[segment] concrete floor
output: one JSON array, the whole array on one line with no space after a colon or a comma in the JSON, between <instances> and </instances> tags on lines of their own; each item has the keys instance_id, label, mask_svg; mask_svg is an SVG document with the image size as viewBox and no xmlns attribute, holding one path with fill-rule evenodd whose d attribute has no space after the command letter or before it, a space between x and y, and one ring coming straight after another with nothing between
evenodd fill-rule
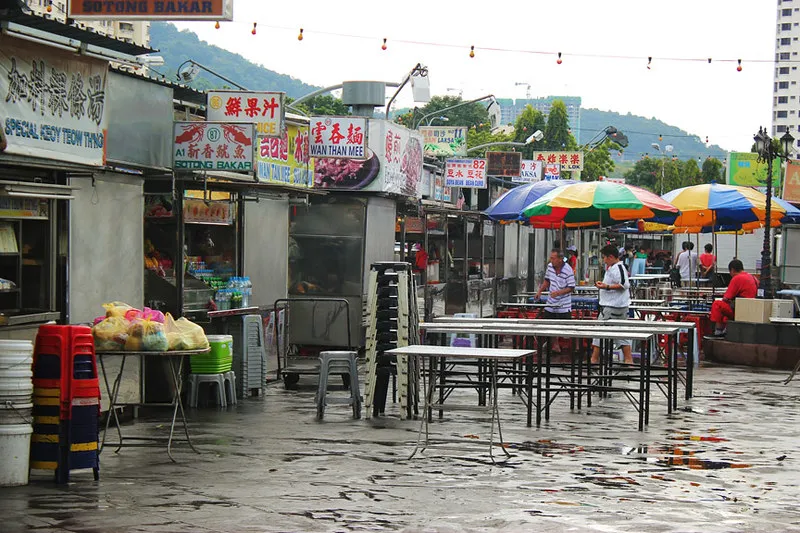
<instances>
[{"instance_id":1,"label":"concrete floor","mask_svg":"<svg viewBox=\"0 0 800 533\"><path fill-rule=\"evenodd\" d=\"M396 419L397 406L389 406L390 417L377 420L352 420L347 407L329 406L324 422L316 422L312 386L286 392L279 383L268 388L265 397L246 400L227 410L201 409L189 411L192 436L202 454L196 455L180 445L173 464L162 449L126 448L116 455L110 447L101 454L101 481L93 482L91 472L73 472L70 486L56 487L47 473L36 473L27 487L0 489L3 532L249 532L272 531L650 531L800 531L800 454L797 449L800 380L784 386L785 372L706 366L699 371L695 397L668 418L664 397L656 399L648 431L635 431L637 416L623 396L613 396L579 412L569 412L567 399L557 399L550 424L540 429L525 427L523 405L506 390L500 394L504 433L513 457L504 464L492 465L484 446L489 420L474 413L450 414L432 425L433 434L461 442L461 450L427 451L410 461L406 459L417 436L418 422ZM168 418L161 415L125 425L126 433L165 434ZM457 394L472 401L474 393L464 391Z\"/></svg>"}]
</instances>

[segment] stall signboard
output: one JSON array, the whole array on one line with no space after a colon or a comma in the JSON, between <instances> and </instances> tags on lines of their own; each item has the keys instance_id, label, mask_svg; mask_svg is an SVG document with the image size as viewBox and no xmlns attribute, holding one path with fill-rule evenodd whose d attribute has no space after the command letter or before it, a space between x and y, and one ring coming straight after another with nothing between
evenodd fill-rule
<instances>
[{"instance_id":1,"label":"stall signboard","mask_svg":"<svg viewBox=\"0 0 800 533\"><path fill-rule=\"evenodd\" d=\"M108 62L94 59L0 34L0 125L7 138L6 153L95 166L105 165L107 119L105 105L108 71Z\"/></svg>"},{"instance_id":2,"label":"stall signboard","mask_svg":"<svg viewBox=\"0 0 800 533\"><path fill-rule=\"evenodd\" d=\"M309 155L309 127L289 124L281 138L267 137L259 137L256 158L256 176L260 182L305 188L312 187L314 180L314 160Z\"/></svg>"},{"instance_id":3,"label":"stall signboard","mask_svg":"<svg viewBox=\"0 0 800 533\"><path fill-rule=\"evenodd\" d=\"M561 179L561 168L559 164L546 164L543 166L544 178L545 181L557 180Z\"/></svg>"},{"instance_id":4,"label":"stall signboard","mask_svg":"<svg viewBox=\"0 0 800 533\"><path fill-rule=\"evenodd\" d=\"M461 156L466 156L467 144L466 140L467 132L467 128L463 127L450 127L427 126L418 128L423 137L425 155L430 156L442 156L446 157Z\"/></svg>"},{"instance_id":5,"label":"stall signboard","mask_svg":"<svg viewBox=\"0 0 800 533\"><path fill-rule=\"evenodd\" d=\"M342 117L325 116L321 117L312 117L310 124L309 153L311 157L322 158L337 158L362 160L369 159L367 152L368 136L367 119L362 117Z\"/></svg>"},{"instance_id":6,"label":"stall signboard","mask_svg":"<svg viewBox=\"0 0 800 533\"><path fill-rule=\"evenodd\" d=\"M254 123L257 136L275 137L279 138L284 134L285 114L285 94L280 92L223 91L208 91L207 121L212 121L232 123Z\"/></svg>"},{"instance_id":7,"label":"stall signboard","mask_svg":"<svg viewBox=\"0 0 800 533\"><path fill-rule=\"evenodd\" d=\"M314 188L334 190L357 190L365 192L382 192L418 198L422 198L423 178L423 165L422 136L417 132L385 120L371 119L368 124L368 136L369 142L366 159L331 158L318 157L315 161L314 172ZM314 130L317 119L312 119L310 137L310 155L314 158Z\"/></svg>"},{"instance_id":8,"label":"stall signboard","mask_svg":"<svg viewBox=\"0 0 800 533\"><path fill-rule=\"evenodd\" d=\"M48 201L35 198L9 197L4 196L0 198L0 218L9 218L20 219L24 218L35 219L49 219L49 208Z\"/></svg>"},{"instance_id":9,"label":"stall signboard","mask_svg":"<svg viewBox=\"0 0 800 533\"><path fill-rule=\"evenodd\" d=\"M233 20L233 0L81 0L68 0L68 13L70 18L85 19L144 20L217 20L228 21Z\"/></svg>"},{"instance_id":10,"label":"stall signboard","mask_svg":"<svg viewBox=\"0 0 800 533\"><path fill-rule=\"evenodd\" d=\"M405 217L405 230L406 234L424 234L424 226L423 219L419 217ZM400 222L398 221L395 226L395 232L399 233L401 229Z\"/></svg>"},{"instance_id":11,"label":"stall signboard","mask_svg":"<svg viewBox=\"0 0 800 533\"><path fill-rule=\"evenodd\" d=\"M545 164L559 164L561 170L568 171L579 170L583 170L583 152L577 151L573 152L565 151L552 151L548 152L533 152L533 160L541 161Z\"/></svg>"},{"instance_id":12,"label":"stall signboard","mask_svg":"<svg viewBox=\"0 0 800 533\"><path fill-rule=\"evenodd\" d=\"M254 151L254 126L250 124L238 124L207 122L174 122L173 164L175 170L206 170L252 172Z\"/></svg>"},{"instance_id":13,"label":"stall signboard","mask_svg":"<svg viewBox=\"0 0 800 533\"><path fill-rule=\"evenodd\" d=\"M787 162L782 198L789 202L796 203L800 203L800 162L788 161Z\"/></svg>"},{"instance_id":14,"label":"stall signboard","mask_svg":"<svg viewBox=\"0 0 800 533\"><path fill-rule=\"evenodd\" d=\"M185 198L183 202L183 219L185 223L215 224L220 225L229 225L233 224L233 204L225 201L211 201L207 202L199 199L191 199Z\"/></svg>"},{"instance_id":15,"label":"stall signboard","mask_svg":"<svg viewBox=\"0 0 800 533\"><path fill-rule=\"evenodd\" d=\"M512 182L519 183L531 183L541 181L543 177L543 164L541 161L529 160L522 160L521 165L520 176L516 177L512 177Z\"/></svg>"},{"instance_id":16,"label":"stall signboard","mask_svg":"<svg viewBox=\"0 0 800 533\"><path fill-rule=\"evenodd\" d=\"M445 185L445 178L443 175L436 173L434 179L434 200L439 201L448 202L452 202L452 193L451 188Z\"/></svg>"},{"instance_id":17,"label":"stall signboard","mask_svg":"<svg viewBox=\"0 0 800 533\"><path fill-rule=\"evenodd\" d=\"M730 185L752 187L758 188L761 192L766 192L768 166L766 161L759 161L759 154L747 152L730 152L728 155L727 182ZM774 187L778 188L780 183L781 169L780 161L777 157L773 162L773 167L772 182Z\"/></svg>"},{"instance_id":18,"label":"stall signboard","mask_svg":"<svg viewBox=\"0 0 800 533\"><path fill-rule=\"evenodd\" d=\"M447 159L445 169L445 187L455 187L487 189L487 179L486 168L487 164L485 159Z\"/></svg>"},{"instance_id":19,"label":"stall signboard","mask_svg":"<svg viewBox=\"0 0 800 533\"><path fill-rule=\"evenodd\" d=\"M486 152L487 168L486 175L500 177L519 177L521 173L522 154L518 152Z\"/></svg>"}]
</instances>

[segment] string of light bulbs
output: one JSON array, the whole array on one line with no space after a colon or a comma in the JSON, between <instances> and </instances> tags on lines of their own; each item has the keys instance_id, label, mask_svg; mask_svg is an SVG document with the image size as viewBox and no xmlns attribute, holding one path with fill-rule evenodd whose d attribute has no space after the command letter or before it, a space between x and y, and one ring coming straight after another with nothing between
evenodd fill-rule
<instances>
[{"instance_id":1,"label":"string of light bulbs","mask_svg":"<svg viewBox=\"0 0 800 533\"><path fill-rule=\"evenodd\" d=\"M735 63L737 72L743 72L743 63L762 64L779 64L800 63L800 60L780 59L759 59L696 57L675 57L667 56L663 57L610 54L599 54L582 52L565 54L559 51L524 49L489 46L467 45L442 42L424 41L405 39L392 39L394 43L467 50L469 58L475 58L480 51L548 56L554 57L556 64L561 65L568 57L581 58L625 60L643 62L647 70L652 70L656 61L669 62L702 63ZM389 49L390 38L320 30L311 30L312 37L316 35L373 41L377 42L381 50L385 51ZM260 27L275 30L293 31L297 28L274 25L263 25ZM302 42L308 31L301 27L297 35L297 40ZM257 35L258 22L252 22L251 35ZM230 21L223 24L250 24L234 21ZM219 20L215 24L215 29L220 29L222 25Z\"/></svg>"}]
</instances>

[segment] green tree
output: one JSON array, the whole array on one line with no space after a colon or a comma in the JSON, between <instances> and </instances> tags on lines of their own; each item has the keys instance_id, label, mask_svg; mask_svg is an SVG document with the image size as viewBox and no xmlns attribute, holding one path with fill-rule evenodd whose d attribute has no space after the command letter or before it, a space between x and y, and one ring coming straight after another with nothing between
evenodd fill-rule
<instances>
[{"instance_id":1,"label":"green tree","mask_svg":"<svg viewBox=\"0 0 800 533\"><path fill-rule=\"evenodd\" d=\"M485 144L499 142L514 142L514 134L506 134L501 132L493 133L485 129L471 128L468 130L467 141L468 152L470 157L475 157L480 158L485 157L486 151L497 151L510 150L512 147L499 145L480 149L475 151L469 151L473 147Z\"/></svg>"},{"instance_id":2,"label":"green tree","mask_svg":"<svg viewBox=\"0 0 800 533\"><path fill-rule=\"evenodd\" d=\"M660 191L660 187L662 172L662 161L649 158L642 158L634 164L633 168L624 174L625 179L627 184L642 187L650 190L656 192Z\"/></svg>"},{"instance_id":3,"label":"green tree","mask_svg":"<svg viewBox=\"0 0 800 533\"><path fill-rule=\"evenodd\" d=\"M489 114L485 106L479 102L464 105L451 110L443 111L440 116L447 117L448 121L437 120L431 120L438 116L438 111L463 103L460 96L433 96L429 102L421 108L415 109L397 118L398 123L411 128L417 123L421 126L425 126L429 120L438 125L474 127L480 130L490 130ZM422 124L420 120L427 114L431 114Z\"/></svg>"},{"instance_id":4,"label":"green tree","mask_svg":"<svg viewBox=\"0 0 800 533\"><path fill-rule=\"evenodd\" d=\"M560 100L556 100L552 103L548 117L544 134L545 136L542 142L544 149L551 150L566 150L577 145L570 132L569 127L567 110L565 104Z\"/></svg>"},{"instance_id":5,"label":"green tree","mask_svg":"<svg viewBox=\"0 0 800 533\"><path fill-rule=\"evenodd\" d=\"M345 116L350 115L350 111L349 106L345 105L342 100L329 94L315 96L296 105L308 114L312 116Z\"/></svg>"},{"instance_id":6,"label":"green tree","mask_svg":"<svg viewBox=\"0 0 800 533\"><path fill-rule=\"evenodd\" d=\"M517 119L514 129L514 135L513 140L516 142L524 142L527 138L538 130L544 132L546 128L546 122L542 113L531 106L527 105ZM540 150L541 147L536 148L536 142L520 149L524 159L532 159L534 150Z\"/></svg>"},{"instance_id":7,"label":"green tree","mask_svg":"<svg viewBox=\"0 0 800 533\"><path fill-rule=\"evenodd\" d=\"M720 183L724 183L724 166L717 158L711 157L707 157L703 162L701 170L701 179L702 183L710 183L713 181Z\"/></svg>"},{"instance_id":8,"label":"green tree","mask_svg":"<svg viewBox=\"0 0 800 533\"><path fill-rule=\"evenodd\" d=\"M615 168L615 164L610 154L610 150L618 150L621 148L616 144L607 139L599 145L584 155L584 168L581 174L582 181L596 181L599 176L610 176Z\"/></svg>"}]
</instances>

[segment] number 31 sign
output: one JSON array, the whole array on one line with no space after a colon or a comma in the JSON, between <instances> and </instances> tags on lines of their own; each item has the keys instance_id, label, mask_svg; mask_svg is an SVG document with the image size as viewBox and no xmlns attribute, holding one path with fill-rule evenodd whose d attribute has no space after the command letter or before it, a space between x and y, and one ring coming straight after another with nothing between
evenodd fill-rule
<instances>
[{"instance_id":1,"label":"number 31 sign","mask_svg":"<svg viewBox=\"0 0 800 533\"><path fill-rule=\"evenodd\" d=\"M476 188L483 189L487 189L486 163L486 159L447 159L445 169L445 187Z\"/></svg>"}]
</instances>

